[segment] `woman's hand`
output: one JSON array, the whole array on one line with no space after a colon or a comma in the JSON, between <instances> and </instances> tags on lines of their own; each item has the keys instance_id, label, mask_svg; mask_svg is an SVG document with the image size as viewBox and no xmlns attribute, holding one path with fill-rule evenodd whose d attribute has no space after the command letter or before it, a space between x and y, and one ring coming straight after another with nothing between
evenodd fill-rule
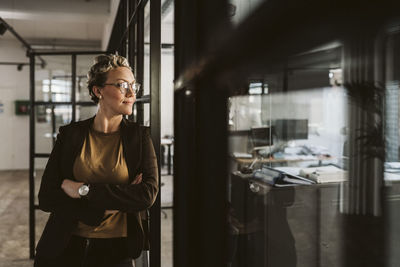
<instances>
[{"instance_id":1,"label":"woman's hand","mask_svg":"<svg viewBox=\"0 0 400 267\"><path fill-rule=\"evenodd\" d=\"M141 173L139 174L138 174L132 182L131 184L138 184L142 182L142 173Z\"/></svg>"},{"instance_id":2,"label":"woman's hand","mask_svg":"<svg viewBox=\"0 0 400 267\"><path fill-rule=\"evenodd\" d=\"M80 198L79 192L78 191L80 187L85 183L81 182L76 182L69 179L64 179L61 185L62 190L70 197L73 198Z\"/></svg>"},{"instance_id":3,"label":"woman's hand","mask_svg":"<svg viewBox=\"0 0 400 267\"><path fill-rule=\"evenodd\" d=\"M105 210L104 214L105 216L110 215L112 215L120 211L116 210Z\"/></svg>"},{"instance_id":4,"label":"woman's hand","mask_svg":"<svg viewBox=\"0 0 400 267\"><path fill-rule=\"evenodd\" d=\"M131 184L138 184L142 182L142 173L141 173L139 174L138 174L132 182ZM109 215L112 215L118 212L118 210L105 210L104 216L105 214L105 216Z\"/></svg>"}]
</instances>

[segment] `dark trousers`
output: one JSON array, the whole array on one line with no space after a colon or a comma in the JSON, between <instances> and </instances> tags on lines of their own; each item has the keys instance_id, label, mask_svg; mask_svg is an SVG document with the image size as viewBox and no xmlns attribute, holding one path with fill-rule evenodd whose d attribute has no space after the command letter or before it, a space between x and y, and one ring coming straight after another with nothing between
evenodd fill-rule
<instances>
[{"instance_id":1,"label":"dark trousers","mask_svg":"<svg viewBox=\"0 0 400 267\"><path fill-rule=\"evenodd\" d=\"M72 236L63 254L56 258L51 260L38 258L35 258L34 267L132 267L132 260L128 255L127 238L85 238L76 236Z\"/></svg>"}]
</instances>

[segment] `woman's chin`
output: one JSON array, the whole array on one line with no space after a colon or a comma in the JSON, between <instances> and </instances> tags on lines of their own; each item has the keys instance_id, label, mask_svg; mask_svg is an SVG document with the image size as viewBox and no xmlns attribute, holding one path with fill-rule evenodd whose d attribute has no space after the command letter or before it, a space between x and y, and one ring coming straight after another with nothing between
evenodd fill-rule
<instances>
[{"instance_id":1,"label":"woman's chin","mask_svg":"<svg viewBox=\"0 0 400 267\"><path fill-rule=\"evenodd\" d=\"M132 115L133 111L134 110L130 109L128 110L124 110L122 113L122 115L129 115L127 116Z\"/></svg>"}]
</instances>

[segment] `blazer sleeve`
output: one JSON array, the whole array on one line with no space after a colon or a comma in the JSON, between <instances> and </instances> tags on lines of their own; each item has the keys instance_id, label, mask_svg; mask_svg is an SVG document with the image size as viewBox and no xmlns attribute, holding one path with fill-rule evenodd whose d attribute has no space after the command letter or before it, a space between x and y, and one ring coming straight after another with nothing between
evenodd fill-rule
<instances>
[{"instance_id":1,"label":"blazer sleeve","mask_svg":"<svg viewBox=\"0 0 400 267\"><path fill-rule=\"evenodd\" d=\"M38 196L40 209L46 212L52 212L64 217L67 217L71 219L77 219L88 225L98 225L101 223L105 210L100 208L89 207L87 200L83 199L74 199L69 197L61 188L61 184L64 179L69 177L63 177L61 171L61 156L63 152L63 146L65 145L66 139L64 127L60 127L60 132L57 136L56 142L51 153L43 174Z\"/></svg>"},{"instance_id":2,"label":"blazer sleeve","mask_svg":"<svg viewBox=\"0 0 400 267\"><path fill-rule=\"evenodd\" d=\"M142 182L139 184L123 184L119 185L109 184L91 184L89 193L87 198L90 206L97 208L111 210L118 210L126 212L132 212L141 211L150 208L155 201L158 191L158 173L157 160L153 145L148 128L142 128L142 153L141 157L142 161Z\"/></svg>"}]
</instances>

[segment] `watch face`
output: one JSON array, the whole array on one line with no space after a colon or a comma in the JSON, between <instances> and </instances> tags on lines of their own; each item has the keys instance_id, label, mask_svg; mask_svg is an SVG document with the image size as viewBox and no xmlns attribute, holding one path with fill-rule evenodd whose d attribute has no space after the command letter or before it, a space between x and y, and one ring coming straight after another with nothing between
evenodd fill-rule
<instances>
[{"instance_id":1,"label":"watch face","mask_svg":"<svg viewBox=\"0 0 400 267\"><path fill-rule=\"evenodd\" d=\"M79 189L78 193L79 193L80 196L86 196L88 194L89 190L89 186L87 185L82 185Z\"/></svg>"}]
</instances>

